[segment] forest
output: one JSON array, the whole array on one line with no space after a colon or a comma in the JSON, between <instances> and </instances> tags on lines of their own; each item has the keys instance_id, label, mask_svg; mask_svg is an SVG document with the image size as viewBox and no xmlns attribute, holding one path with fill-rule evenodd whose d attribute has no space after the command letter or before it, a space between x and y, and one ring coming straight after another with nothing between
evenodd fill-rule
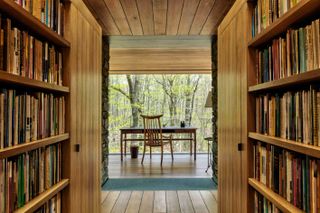
<instances>
[{"instance_id":1,"label":"forest","mask_svg":"<svg viewBox=\"0 0 320 213\"><path fill-rule=\"evenodd\" d=\"M139 114L153 115L164 114L161 120L162 126L180 126L180 122L184 121L187 126L197 127L197 152L206 152L207 146L203 138L210 136L212 129L211 117L212 113L212 108L205 108L205 103L208 93L211 88L211 76L203 74L195 75L188 75L176 74L174 75L110 75L109 80L109 148L110 153L120 153L120 148L119 143L120 137L120 133L119 129L123 127L143 127L142 119ZM189 142L176 142L174 144L174 152L189 152ZM143 142L137 143L141 150ZM182 135L174 135L174 137L182 137ZM155 152L160 150L154 150Z\"/></svg>"}]
</instances>

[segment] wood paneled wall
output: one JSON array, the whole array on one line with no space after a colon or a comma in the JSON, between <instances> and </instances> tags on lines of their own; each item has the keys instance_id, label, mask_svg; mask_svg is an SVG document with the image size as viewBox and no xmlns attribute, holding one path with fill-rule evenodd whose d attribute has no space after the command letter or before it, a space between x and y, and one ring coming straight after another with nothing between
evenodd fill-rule
<instances>
[{"instance_id":1,"label":"wood paneled wall","mask_svg":"<svg viewBox=\"0 0 320 213\"><path fill-rule=\"evenodd\" d=\"M218 165L219 191L218 200L219 212L223 213L240 212L248 212L248 206L248 198L248 185L247 181L248 175L248 141L247 134L252 122L248 117L248 113L251 109L248 108L248 78L252 78L248 74L248 50L247 45L251 32L249 29L250 15L247 2L246 0L237 0L221 24L218 29ZM238 150L238 143L242 143L242 151Z\"/></svg>"},{"instance_id":2,"label":"wood paneled wall","mask_svg":"<svg viewBox=\"0 0 320 213\"><path fill-rule=\"evenodd\" d=\"M101 71L102 33L101 28L82 1L67 2L67 12L66 16L69 21L65 26L65 37L72 44L68 54L69 59L66 65L69 71L70 99L68 100L70 117L69 125L70 133L69 155L70 169L64 171L64 175L70 177L70 186L64 196L63 209L64 212L100 212L100 183L101 141ZM79 152L76 151L76 144L79 144L80 148Z\"/></svg>"},{"instance_id":3,"label":"wood paneled wall","mask_svg":"<svg viewBox=\"0 0 320 213\"><path fill-rule=\"evenodd\" d=\"M166 73L170 74L177 73L211 73L211 42L210 37L204 36L193 36L189 37L183 36L143 36L119 37L115 36L110 38L110 74L124 74L131 73L141 74L139 73L153 74L157 73L161 74Z\"/></svg>"}]
</instances>

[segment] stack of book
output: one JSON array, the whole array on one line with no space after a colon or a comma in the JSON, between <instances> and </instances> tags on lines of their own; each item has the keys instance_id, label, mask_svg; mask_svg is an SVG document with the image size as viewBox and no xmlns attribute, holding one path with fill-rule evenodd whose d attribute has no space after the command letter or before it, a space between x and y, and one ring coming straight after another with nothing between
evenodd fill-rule
<instances>
[{"instance_id":1,"label":"stack of book","mask_svg":"<svg viewBox=\"0 0 320 213\"><path fill-rule=\"evenodd\" d=\"M52 95L54 94L21 92L14 90L0 88L0 149L49 137L65 133L65 99L63 96L59 97Z\"/></svg>"},{"instance_id":2,"label":"stack of book","mask_svg":"<svg viewBox=\"0 0 320 213\"><path fill-rule=\"evenodd\" d=\"M275 213L279 213L281 212L273 203L268 200L263 196L259 193L255 191L254 196L254 207L255 211L253 212L260 213L268 213L270 212Z\"/></svg>"},{"instance_id":3,"label":"stack of book","mask_svg":"<svg viewBox=\"0 0 320 213\"><path fill-rule=\"evenodd\" d=\"M11 212L23 206L35 197L61 180L61 144L56 144L44 148L40 148L26 153L5 159L0 160L0 212Z\"/></svg>"},{"instance_id":4,"label":"stack of book","mask_svg":"<svg viewBox=\"0 0 320 213\"><path fill-rule=\"evenodd\" d=\"M279 137L310 145L320 146L320 89L311 85L309 89L295 91L291 91L283 93L277 93L261 95L256 98L256 132L267 135Z\"/></svg>"},{"instance_id":5,"label":"stack of book","mask_svg":"<svg viewBox=\"0 0 320 213\"><path fill-rule=\"evenodd\" d=\"M1 29L0 38L0 70L6 71L13 74L58 85L62 85L62 53L54 46L46 42L40 40L31 35L26 31L13 24L11 20L4 15L0 13L0 31Z\"/></svg>"},{"instance_id":6,"label":"stack of book","mask_svg":"<svg viewBox=\"0 0 320 213\"><path fill-rule=\"evenodd\" d=\"M59 193L54 197L52 198L47 202L40 208L35 211L35 213L44 213L48 212L53 213L60 213L61 211L61 194Z\"/></svg>"},{"instance_id":7,"label":"stack of book","mask_svg":"<svg viewBox=\"0 0 320 213\"><path fill-rule=\"evenodd\" d=\"M257 83L262 83L287 77L293 75L320 68L320 19L312 21L310 25L296 29L291 29L287 30L286 35L273 40L271 44L261 49L256 50L256 61L257 79Z\"/></svg>"},{"instance_id":8,"label":"stack of book","mask_svg":"<svg viewBox=\"0 0 320 213\"><path fill-rule=\"evenodd\" d=\"M291 8L295 6L297 3L301 1L302 0L257 0L257 3L253 11L252 18L252 35L253 37L260 32L265 29L272 23L280 17L285 13Z\"/></svg>"},{"instance_id":9,"label":"stack of book","mask_svg":"<svg viewBox=\"0 0 320 213\"><path fill-rule=\"evenodd\" d=\"M254 148L254 172L255 178L277 193L295 206L306 212L317 212L320 207L320 160L307 156L293 152L268 144L264 144L258 141Z\"/></svg>"},{"instance_id":10,"label":"stack of book","mask_svg":"<svg viewBox=\"0 0 320 213\"><path fill-rule=\"evenodd\" d=\"M64 12L64 6L61 2L60 0L14 0L16 3L26 10L31 14L38 19L43 23L58 33L58 34L63 35Z\"/></svg>"}]
</instances>

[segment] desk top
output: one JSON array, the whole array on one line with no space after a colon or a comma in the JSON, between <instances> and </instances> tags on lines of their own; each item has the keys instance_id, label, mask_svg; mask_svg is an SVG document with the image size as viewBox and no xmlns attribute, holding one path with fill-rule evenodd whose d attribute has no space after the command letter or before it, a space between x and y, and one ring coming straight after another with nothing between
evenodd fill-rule
<instances>
[{"instance_id":1,"label":"desk top","mask_svg":"<svg viewBox=\"0 0 320 213\"><path fill-rule=\"evenodd\" d=\"M168 126L160 128L163 130L193 130L198 129L198 128L190 126L186 127L172 126ZM121 132L123 130L144 130L144 128L142 127L123 127L125 128L120 128Z\"/></svg>"}]
</instances>

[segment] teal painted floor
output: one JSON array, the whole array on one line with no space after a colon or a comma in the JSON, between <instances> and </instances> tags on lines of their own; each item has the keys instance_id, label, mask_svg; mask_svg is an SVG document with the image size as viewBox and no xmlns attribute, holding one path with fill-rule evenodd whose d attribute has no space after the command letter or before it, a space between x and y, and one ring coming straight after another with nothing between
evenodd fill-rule
<instances>
[{"instance_id":1,"label":"teal painted floor","mask_svg":"<svg viewBox=\"0 0 320 213\"><path fill-rule=\"evenodd\" d=\"M103 190L115 190L119 191L126 190L136 190L140 191L149 190L213 190L217 189L217 187L211 178L123 178L119 179L110 179L103 185Z\"/></svg>"}]
</instances>

